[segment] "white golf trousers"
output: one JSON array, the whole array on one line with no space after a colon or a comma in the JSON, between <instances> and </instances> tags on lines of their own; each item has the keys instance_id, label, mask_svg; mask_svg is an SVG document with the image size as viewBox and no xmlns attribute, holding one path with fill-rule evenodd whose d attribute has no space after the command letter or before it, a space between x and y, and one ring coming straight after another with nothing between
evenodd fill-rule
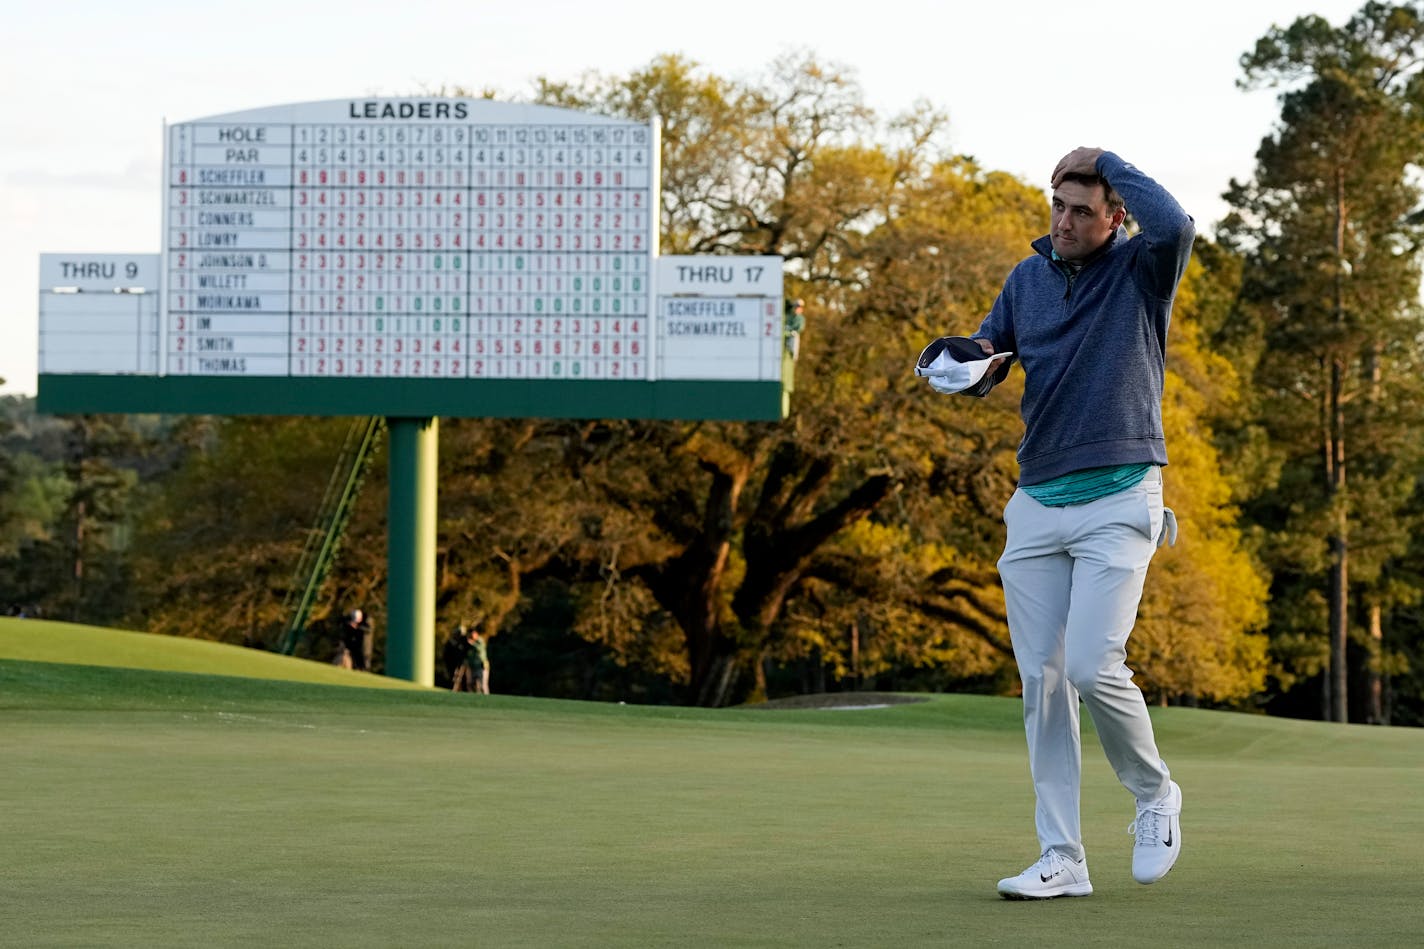
<instances>
[{"instance_id":1,"label":"white golf trousers","mask_svg":"<svg viewBox=\"0 0 1424 949\"><path fill-rule=\"evenodd\" d=\"M1125 663L1127 641L1134 624L1147 570L1164 523L1161 469L1153 468L1137 486L1085 504L1048 508L1018 489L1004 509L1008 543L998 564L1004 586L1011 640L1023 687L1024 717L1031 772L1036 792L1036 825L1042 852L1051 848L1072 859L1083 859L1080 812L1081 757L1078 698L1086 704L1107 758L1121 783L1141 801L1155 800L1168 791L1169 771L1159 755L1144 698Z\"/></svg>"}]
</instances>

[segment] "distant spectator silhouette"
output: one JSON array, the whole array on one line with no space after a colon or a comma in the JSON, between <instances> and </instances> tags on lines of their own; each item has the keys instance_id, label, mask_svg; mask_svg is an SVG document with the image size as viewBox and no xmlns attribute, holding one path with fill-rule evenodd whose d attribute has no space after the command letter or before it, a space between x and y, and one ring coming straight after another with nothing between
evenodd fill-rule
<instances>
[{"instance_id":1,"label":"distant spectator silhouette","mask_svg":"<svg viewBox=\"0 0 1424 949\"><path fill-rule=\"evenodd\" d=\"M456 673L452 687L452 691L467 691L483 694L489 694L489 667L486 642L484 637L476 627L468 631L466 638L467 650L462 663Z\"/></svg>"},{"instance_id":2,"label":"distant spectator silhouette","mask_svg":"<svg viewBox=\"0 0 1424 949\"><path fill-rule=\"evenodd\" d=\"M449 634L442 648L442 659L445 671L453 691L461 691L464 675L462 670L466 670L465 659L470 647L468 640L468 628L463 624L458 624Z\"/></svg>"},{"instance_id":3,"label":"distant spectator silhouette","mask_svg":"<svg viewBox=\"0 0 1424 949\"><path fill-rule=\"evenodd\" d=\"M373 636L371 623L361 608L354 608L344 619L338 632L341 649L335 664L360 671L370 671L372 658Z\"/></svg>"}]
</instances>

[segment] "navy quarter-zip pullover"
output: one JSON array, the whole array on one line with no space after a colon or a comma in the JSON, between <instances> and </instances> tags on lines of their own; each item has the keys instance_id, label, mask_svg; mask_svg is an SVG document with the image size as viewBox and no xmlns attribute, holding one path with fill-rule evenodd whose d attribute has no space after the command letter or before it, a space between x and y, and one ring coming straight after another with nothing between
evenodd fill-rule
<instances>
[{"instance_id":1,"label":"navy quarter-zip pullover","mask_svg":"<svg viewBox=\"0 0 1424 949\"><path fill-rule=\"evenodd\" d=\"M1194 221L1165 189L1113 152L1105 152L1097 159L1097 172L1119 194L1141 230L1129 239L1121 226L1102 250L1085 261L1072 280L1053 256L1049 235L1032 242L1035 254L1019 263L1008 277L996 301L974 336L989 340L997 352L1014 352L1026 372L1021 411L1026 429L1018 454L1021 486L1036 484L1082 469L1130 463L1168 463L1161 415L1167 334L1175 292L1186 268L1195 235Z\"/></svg>"}]
</instances>

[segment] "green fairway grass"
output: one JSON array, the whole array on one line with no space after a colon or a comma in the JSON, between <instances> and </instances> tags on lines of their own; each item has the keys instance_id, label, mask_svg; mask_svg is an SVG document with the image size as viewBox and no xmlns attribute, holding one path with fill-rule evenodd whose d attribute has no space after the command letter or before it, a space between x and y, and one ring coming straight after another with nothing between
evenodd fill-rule
<instances>
[{"instance_id":1,"label":"green fairway grass","mask_svg":"<svg viewBox=\"0 0 1424 949\"><path fill-rule=\"evenodd\" d=\"M1317 724L1184 709L1153 710L1160 743L1185 794L1182 860L1165 881L1145 888L1130 880L1132 802L1110 773L1091 734L1085 736L1084 824L1095 895L1032 904L998 900L993 884L1038 857L1018 701L957 695L880 709L804 710L651 708L244 678L207 672L120 668L18 654L12 630L0 633L0 946L731 946L1417 946L1424 918L1414 879L1424 826L1424 731Z\"/></svg>"},{"instance_id":2,"label":"green fairway grass","mask_svg":"<svg viewBox=\"0 0 1424 949\"><path fill-rule=\"evenodd\" d=\"M0 617L0 658L110 666L154 670L225 674L231 676L389 688L420 688L405 681L357 673L334 666L211 641L96 628L76 624Z\"/></svg>"}]
</instances>

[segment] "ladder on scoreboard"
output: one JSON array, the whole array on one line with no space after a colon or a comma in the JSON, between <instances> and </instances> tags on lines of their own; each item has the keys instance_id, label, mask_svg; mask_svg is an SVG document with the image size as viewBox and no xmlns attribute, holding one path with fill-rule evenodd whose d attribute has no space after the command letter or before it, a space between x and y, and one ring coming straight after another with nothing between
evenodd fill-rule
<instances>
[{"instance_id":1,"label":"ladder on scoreboard","mask_svg":"<svg viewBox=\"0 0 1424 949\"><path fill-rule=\"evenodd\" d=\"M283 604L283 614L289 618L277 650L286 655L293 655L302 639L319 591L325 582L335 560L374 450L386 426L381 416L355 418L348 430L327 487L315 522L310 530Z\"/></svg>"}]
</instances>

